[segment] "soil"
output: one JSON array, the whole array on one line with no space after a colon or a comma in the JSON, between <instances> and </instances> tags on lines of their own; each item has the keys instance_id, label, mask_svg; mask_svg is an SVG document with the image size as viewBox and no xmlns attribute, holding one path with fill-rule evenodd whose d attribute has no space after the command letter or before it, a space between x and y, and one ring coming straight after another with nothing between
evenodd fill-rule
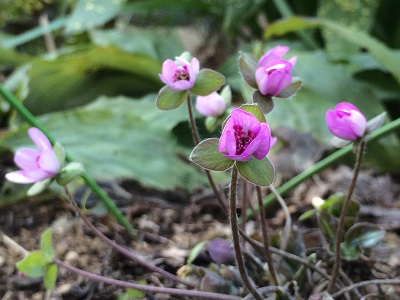
<instances>
[{"instance_id":1,"label":"soil","mask_svg":"<svg viewBox=\"0 0 400 300\"><path fill-rule=\"evenodd\" d=\"M116 299L125 291L120 288L93 282L63 269L59 269L56 287L52 292L47 292L41 279L30 279L17 271L15 264L24 257L19 248L7 239L7 237L28 251L38 250L40 242L40 236L49 226L53 228L53 241L56 257L74 266L88 271L117 279L137 282L141 280L150 285L183 288L182 284L177 284L127 259L105 244L89 230L85 226L65 199L55 196L48 199L27 199L0 208L0 230L6 237L0 243L0 300L49 299ZM192 248L200 242L230 236L229 224L225 215L219 207L210 190L205 189L189 194L182 191L163 192L141 187L138 183L131 181L101 183L140 234L138 240L134 240L111 217L107 215L95 197L90 196L85 204L89 208L86 212L91 221L106 235L145 259L174 274L181 273ZM373 251L369 256L371 264L367 265L357 262L344 263L343 267L354 282L376 278L399 278L400 274L400 193L398 178L387 174L382 174L369 170L364 170L361 174L354 196L355 200L362 204L359 221L366 221L378 224L387 230L385 238ZM296 221L299 215L312 208L311 199L316 196L324 198L333 192L345 191L352 173L350 167L340 166L322 172L299 186L285 199L291 213L296 230L301 233L305 241L321 237L315 234L317 225L314 218L303 222ZM285 222L285 217L280 207L274 204L266 210L268 221L272 235L282 230ZM400 290L394 286L378 286L372 285L362 292L380 294L380 298L372 299L400 299ZM204 250L197 257L193 263L197 266L207 268L213 262L208 252ZM256 220L248 220L246 231L256 238L261 234ZM190 299L160 294L146 294L142 299ZM189 278L201 287L201 276L198 274ZM78 203L85 191L77 189L74 194ZM308 287L310 293L317 294L319 286ZM288 175L295 170L280 170ZM286 178L277 178L277 184ZM264 284L270 284L269 280L264 278ZM258 255L249 247L254 255Z\"/></svg>"}]
</instances>

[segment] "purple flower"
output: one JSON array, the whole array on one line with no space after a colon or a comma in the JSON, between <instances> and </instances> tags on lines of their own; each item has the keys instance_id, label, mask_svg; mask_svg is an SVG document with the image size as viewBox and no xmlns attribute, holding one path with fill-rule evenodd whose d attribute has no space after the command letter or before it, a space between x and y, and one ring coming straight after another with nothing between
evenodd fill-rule
<instances>
[{"instance_id":1,"label":"purple flower","mask_svg":"<svg viewBox=\"0 0 400 300\"><path fill-rule=\"evenodd\" d=\"M224 113L224 112L226 108L226 103L222 97L216 92L214 92L209 95L205 96L198 96L196 102L196 108L199 113L205 116L210 116L215 117L219 116Z\"/></svg>"},{"instance_id":2,"label":"purple flower","mask_svg":"<svg viewBox=\"0 0 400 300\"><path fill-rule=\"evenodd\" d=\"M241 109L234 109L232 112L222 132L221 138L219 140L219 151L226 157L232 160L242 161L242 162L251 160L253 155L257 159L262 160L268 153L271 146L271 135L269 126L265 123L260 123L254 115Z\"/></svg>"},{"instance_id":3,"label":"purple flower","mask_svg":"<svg viewBox=\"0 0 400 300\"><path fill-rule=\"evenodd\" d=\"M209 253L214 262L218 264L228 264L233 263L235 259L234 252L229 241L221 238L218 238L211 240L208 245L208 247Z\"/></svg>"},{"instance_id":4,"label":"purple flower","mask_svg":"<svg viewBox=\"0 0 400 300\"><path fill-rule=\"evenodd\" d=\"M367 121L363 114L359 110L358 108L351 104L346 102L343 102L336 105L334 110L328 110L326 114L326 118L327 126L330 132L337 137L346 140L353 141L363 136L366 129Z\"/></svg>"},{"instance_id":5,"label":"purple flower","mask_svg":"<svg viewBox=\"0 0 400 300\"><path fill-rule=\"evenodd\" d=\"M12 182L23 184L28 184L33 183L56 176L60 170L60 165L50 142L44 134L38 128L30 128L28 131L29 136L39 149L25 148L20 149L15 153L14 160L15 164L22 170L11 172L6 174L6 179Z\"/></svg>"},{"instance_id":6,"label":"purple flower","mask_svg":"<svg viewBox=\"0 0 400 300\"><path fill-rule=\"evenodd\" d=\"M272 61L276 60L277 59L281 59L283 55L287 53L289 49L289 47L287 46L277 46L275 47L266 53L260 58L258 62L258 66L264 66ZM296 57L292 57L292 58L288 60L293 66L296 62Z\"/></svg>"},{"instance_id":7,"label":"purple flower","mask_svg":"<svg viewBox=\"0 0 400 300\"><path fill-rule=\"evenodd\" d=\"M281 92L290 86L292 82L291 70L293 66L291 62L279 58L268 62L264 65L257 68L255 75L256 80L257 84L259 90L263 95L271 97L276 96Z\"/></svg>"},{"instance_id":8,"label":"purple flower","mask_svg":"<svg viewBox=\"0 0 400 300\"><path fill-rule=\"evenodd\" d=\"M175 92L179 92L191 89L194 85L197 75L198 75L200 66L197 58L192 58L190 63L181 57L177 57L175 62L169 59L164 62L162 68L162 74L159 74L160 79L167 85L170 86L170 89Z\"/></svg>"}]
</instances>

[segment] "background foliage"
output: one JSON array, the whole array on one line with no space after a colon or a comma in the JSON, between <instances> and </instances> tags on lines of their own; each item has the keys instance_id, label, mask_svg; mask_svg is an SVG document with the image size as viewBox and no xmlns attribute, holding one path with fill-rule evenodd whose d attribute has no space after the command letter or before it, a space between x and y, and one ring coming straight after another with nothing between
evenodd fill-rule
<instances>
[{"instance_id":1,"label":"background foliage","mask_svg":"<svg viewBox=\"0 0 400 300\"><path fill-rule=\"evenodd\" d=\"M339 102L346 101L354 103L370 118L386 110L390 119L398 118L400 113L400 67L400 19L395 15L400 9L400 2L395 0L300 1L266 0L247 1L233 0L110 0L73 0L55 1L32 0L28 1L6 1L0 15L0 69L4 83L53 134L77 160L81 161L96 179L134 178L143 184L161 189L185 188L190 189L205 182L198 169L186 162L192 140L185 122L185 109L172 112L158 112L155 105L156 92L163 86L158 76L164 59L173 58L188 49L199 58L203 66L216 69L224 74L233 91L236 104L250 99L251 92L246 88L239 75L237 61L238 51L248 51L257 56L276 45L283 44L290 46L289 56L297 56L295 75L303 78L303 86L293 99L275 101L275 108L268 118L272 128L291 127L301 132L311 133L319 142L328 143L330 139L325 123L325 111ZM11 151L28 143L26 136L27 124L0 98L0 123L3 130L0 140L2 151ZM391 135L368 147L369 161L384 171L396 171L400 165L400 147L398 135ZM44 32L54 41L55 49L43 39ZM48 25L38 25L38 19L44 16L49 19Z\"/></svg>"}]
</instances>

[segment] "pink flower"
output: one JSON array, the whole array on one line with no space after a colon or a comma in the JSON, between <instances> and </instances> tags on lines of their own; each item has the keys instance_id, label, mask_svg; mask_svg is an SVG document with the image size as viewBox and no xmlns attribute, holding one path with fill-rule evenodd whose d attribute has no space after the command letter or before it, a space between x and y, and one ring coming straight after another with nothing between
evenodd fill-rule
<instances>
[{"instance_id":1,"label":"pink flower","mask_svg":"<svg viewBox=\"0 0 400 300\"><path fill-rule=\"evenodd\" d=\"M367 121L363 114L359 110L358 108L351 104L346 102L343 102L336 105L334 110L328 110L326 114L326 118L327 126L330 132L334 135L342 139L347 140L353 141L363 136L366 129Z\"/></svg>"},{"instance_id":2,"label":"pink flower","mask_svg":"<svg viewBox=\"0 0 400 300\"><path fill-rule=\"evenodd\" d=\"M222 132L221 138L219 140L219 151L226 157L232 160L245 161L251 160L253 155L257 159L262 160L268 153L271 146L271 135L269 126L265 123L260 123L254 115L241 109L234 109L232 112Z\"/></svg>"},{"instance_id":3,"label":"pink flower","mask_svg":"<svg viewBox=\"0 0 400 300\"><path fill-rule=\"evenodd\" d=\"M287 46L277 46L275 47L266 53L260 58L258 62L258 66L264 66L270 62L275 60L277 59L281 59L284 54L285 54L289 51L289 47ZM296 57L292 57L292 58L288 60L293 66L296 62Z\"/></svg>"},{"instance_id":4,"label":"pink flower","mask_svg":"<svg viewBox=\"0 0 400 300\"><path fill-rule=\"evenodd\" d=\"M257 84L259 90L263 95L271 97L276 96L281 92L290 86L292 82L291 70L293 66L290 62L279 58L268 62L264 65L260 67L256 70L255 76Z\"/></svg>"},{"instance_id":5,"label":"pink flower","mask_svg":"<svg viewBox=\"0 0 400 300\"><path fill-rule=\"evenodd\" d=\"M226 108L226 103L222 97L216 92L214 92L209 95L205 96L198 96L196 102L196 108L199 113L205 116L210 116L215 117L219 116L224 113L224 112Z\"/></svg>"},{"instance_id":6,"label":"pink flower","mask_svg":"<svg viewBox=\"0 0 400 300\"><path fill-rule=\"evenodd\" d=\"M51 178L58 174L60 170L60 165L50 142L44 134L38 128L30 128L28 131L29 136L39 149L39 150L28 148L22 148L15 153L14 160L15 163L21 170L8 173L5 175L6 179L12 182L23 184L28 184L37 182L47 178Z\"/></svg>"},{"instance_id":7,"label":"pink flower","mask_svg":"<svg viewBox=\"0 0 400 300\"><path fill-rule=\"evenodd\" d=\"M199 72L200 66L199 62L197 58L193 58L190 63L181 57L177 57L175 62L169 59L164 62L162 68L162 74L159 74L160 79L167 85L170 86L170 89L175 92L179 92L191 89L194 85L197 76Z\"/></svg>"}]
</instances>

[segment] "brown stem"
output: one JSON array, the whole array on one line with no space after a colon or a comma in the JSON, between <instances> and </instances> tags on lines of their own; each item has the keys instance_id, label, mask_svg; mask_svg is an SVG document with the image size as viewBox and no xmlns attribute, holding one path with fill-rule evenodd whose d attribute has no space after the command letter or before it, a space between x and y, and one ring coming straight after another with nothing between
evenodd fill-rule
<instances>
[{"instance_id":1,"label":"brown stem","mask_svg":"<svg viewBox=\"0 0 400 300\"><path fill-rule=\"evenodd\" d=\"M270 273L274 282L273 281L273 285L279 285L279 281L278 281L274 265L272 259L270 248L268 232L268 227L266 219L265 212L262 205L262 195L260 186L256 186L256 190L257 194L258 204L260 208L259 210L261 227L262 231L264 250L264 255L268 265Z\"/></svg>"},{"instance_id":2,"label":"brown stem","mask_svg":"<svg viewBox=\"0 0 400 300\"><path fill-rule=\"evenodd\" d=\"M148 292L164 293L174 295L180 295L197 298L203 299L224 300L239 300L242 298L235 296L227 295L216 293L191 290L186 290L173 288L159 287L139 284L118 280L103 276L91 273L69 265L58 259L54 257L53 262L59 266L64 268L76 274L84 276L92 280L100 282L125 288L130 288Z\"/></svg>"},{"instance_id":3,"label":"brown stem","mask_svg":"<svg viewBox=\"0 0 400 300\"><path fill-rule=\"evenodd\" d=\"M236 211L237 191L237 186L238 172L235 164L232 168L231 178L229 208L230 218L230 223L232 231L232 236L235 255L236 261L237 266L243 282L251 294L258 300L263 300L262 296L257 292L256 288L249 277L246 270L240 245L239 230L237 215Z\"/></svg>"},{"instance_id":4,"label":"brown stem","mask_svg":"<svg viewBox=\"0 0 400 300\"><path fill-rule=\"evenodd\" d=\"M359 144L357 153L356 164L354 170L353 176L346 198L342 209L340 218L339 223L337 228L335 246L335 259L332 272L332 279L328 286L328 292L332 293L334 287L337 279L341 262L340 247L343 235L345 218L346 217L351 197L355 187L361 164L365 145L365 141L361 140L360 144Z\"/></svg>"},{"instance_id":5,"label":"brown stem","mask_svg":"<svg viewBox=\"0 0 400 300\"><path fill-rule=\"evenodd\" d=\"M190 98L190 94L189 94L186 102L187 102L189 117L189 121L193 138L195 145L198 145L200 142L200 137L197 128L196 123L193 112L192 103ZM221 194L218 190L209 170L205 170L208 180L215 195L219 204L224 211L225 213L228 210L226 205L222 198Z\"/></svg>"},{"instance_id":6,"label":"brown stem","mask_svg":"<svg viewBox=\"0 0 400 300\"><path fill-rule=\"evenodd\" d=\"M332 295L333 298L337 297L343 294L356 288L357 288L373 284L382 285L400 285L400 279L373 279L375 280L371 280L359 282L352 285L348 286L333 294Z\"/></svg>"},{"instance_id":7,"label":"brown stem","mask_svg":"<svg viewBox=\"0 0 400 300\"><path fill-rule=\"evenodd\" d=\"M84 222L92 231L96 235L104 242L116 250L130 259L147 268L152 271L156 272L162 275L167 278L185 285L190 288L194 288L196 284L183 280L183 279L160 268L142 259L131 252L127 249L121 246L115 242L104 235L98 228L94 226L86 216L80 209L74 200L66 186L65 191L69 200L69 201L75 210Z\"/></svg>"}]
</instances>

